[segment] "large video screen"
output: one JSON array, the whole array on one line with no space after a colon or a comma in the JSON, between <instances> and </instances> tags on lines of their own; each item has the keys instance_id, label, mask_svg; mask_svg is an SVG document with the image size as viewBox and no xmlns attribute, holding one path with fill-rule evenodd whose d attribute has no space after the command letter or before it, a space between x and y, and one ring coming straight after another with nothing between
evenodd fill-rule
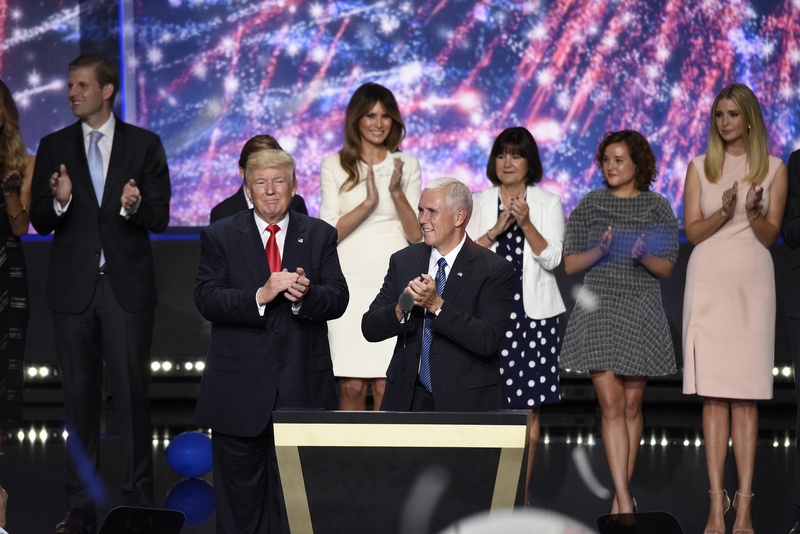
<instances>
[{"instance_id":1,"label":"large video screen","mask_svg":"<svg viewBox=\"0 0 800 534\"><path fill-rule=\"evenodd\" d=\"M360 1L126 0L120 22L125 40L126 118L160 134L167 149L173 181L172 226L205 226L211 207L238 189L237 158L243 142L255 134L270 133L298 160L299 189L314 216L319 206L319 168L322 158L341 149L344 111L355 88L369 80L389 87L398 99L408 132L401 149L420 158L424 182L447 175L462 179L475 192L490 186L484 174L488 152L496 135L506 127L520 125L531 129L541 150L545 177L541 186L560 194L568 213L586 192L602 186L602 176L592 162L597 143L606 131L630 128L646 134L658 156L659 179L653 188L670 199L678 217L682 217L682 187L688 161L705 150L712 99L723 86L736 81L748 84L759 96L770 136L770 153L785 159L800 143L800 2L796 0L731 1L575 0L479 1L441 0ZM42 73L36 60L70 43L71 31L30 31L56 16L31 10L18 23L35 55L26 70ZM49 130L58 124L51 109L30 107L25 113L41 113ZM8 67L19 46L4 43L3 75ZM33 81L24 81L14 89L21 94L33 91ZM3 23L7 37L13 17L6 8ZM70 116L63 94L58 113ZM58 72L63 80L66 60Z\"/></svg>"}]
</instances>

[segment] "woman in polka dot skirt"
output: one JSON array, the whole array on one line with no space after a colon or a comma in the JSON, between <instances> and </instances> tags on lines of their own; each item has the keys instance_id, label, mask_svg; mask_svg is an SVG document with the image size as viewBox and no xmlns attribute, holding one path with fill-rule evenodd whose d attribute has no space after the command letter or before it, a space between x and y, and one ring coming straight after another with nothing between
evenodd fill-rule
<instances>
[{"instance_id":1,"label":"woman in polka dot skirt","mask_svg":"<svg viewBox=\"0 0 800 534\"><path fill-rule=\"evenodd\" d=\"M530 409L532 414L524 501L527 505L531 473L539 438L539 409L541 404L559 402L561 397L558 362L560 350L559 315L566 310L552 271L561 263L565 222L560 197L533 185L541 181L543 172L537 145L531 133L523 127L513 127L503 131L495 141L489 157L486 174L494 187L474 195L473 213L468 225L468 234L479 244L505 257L514 265L516 274L512 309L505 335L499 346L501 371L505 386L505 393L509 408Z\"/></svg>"}]
</instances>

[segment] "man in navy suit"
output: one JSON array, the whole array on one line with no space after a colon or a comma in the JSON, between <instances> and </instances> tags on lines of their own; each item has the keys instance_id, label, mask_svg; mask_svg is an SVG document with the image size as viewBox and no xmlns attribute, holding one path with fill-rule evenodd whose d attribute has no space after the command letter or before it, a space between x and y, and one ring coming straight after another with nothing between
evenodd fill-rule
<instances>
[{"instance_id":1,"label":"man in navy suit","mask_svg":"<svg viewBox=\"0 0 800 534\"><path fill-rule=\"evenodd\" d=\"M800 384L798 384L797 374L800 370L800 249L800 204L800 149L790 155L788 166L789 184L787 199L781 231L781 236L785 244L793 250L791 256L789 289L786 294L786 309L790 346L795 374L795 381L798 409L796 435L800 437ZM800 497L796 497L795 510L797 522L789 534L800 534ZM800 482L800 439L796 438L797 466L798 478Z\"/></svg>"},{"instance_id":2,"label":"man in navy suit","mask_svg":"<svg viewBox=\"0 0 800 534\"><path fill-rule=\"evenodd\" d=\"M213 207L210 213L210 222L212 223L219 219L233 215L241 211L252 209L252 203L247 195L243 184L234 194ZM253 153L260 150L271 149L282 150L277 141L270 135L264 134L254 136L246 142L241 151L239 161L239 172L241 177L244 178L244 172L248 158ZM308 214L304 199L299 195L295 194L292 198L288 209L307 215Z\"/></svg>"},{"instance_id":3,"label":"man in navy suit","mask_svg":"<svg viewBox=\"0 0 800 534\"><path fill-rule=\"evenodd\" d=\"M296 188L293 157L280 150L264 150L249 156L244 173L245 190L253 203L253 209L213 222L201 232L201 249L194 298L200 313L213 324L198 401L197 416L202 425L212 428L217 532L281 533L279 489L271 414L277 408L307 408L336 409L337 403L326 323L343 315L350 297L338 258L336 229L322 221L288 210Z\"/></svg>"},{"instance_id":4,"label":"man in navy suit","mask_svg":"<svg viewBox=\"0 0 800 534\"><path fill-rule=\"evenodd\" d=\"M53 314L56 354L62 374L69 455L66 484L69 514L56 528L57 534L94 532L96 520L95 501L102 496L96 477L99 466L100 403L104 364L107 371L117 410L122 461L122 487L126 504L151 506L153 498L151 429L148 395L150 371L150 352L156 300L155 272L149 232L163 232L168 225L171 190L166 155L160 140L155 134L123 122L110 111L120 82L117 67L105 58L87 55L79 57L69 65L68 98L74 114L81 120L40 140L32 183L31 222L39 234L53 233L47 279L47 303ZM95 471L79 469L76 460L85 456L84 463Z\"/></svg>"},{"instance_id":5,"label":"man in navy suit","mask_svg":"<svg viewBox=\"0 0 800 534\"><path fill-rule=\"evenodd\" d=\"M392 255L382 289L362 318L362 332L368 341L379 341L392 337L399 338L387 372L387 383L381 409L397 411L485 411L503 408L504 402L497 349L511 310L514 271L510 262L475 243L466 234L465 230L472 211L472 197L466 186L453 178L442 178L428 183L419 200L418 217L425 242L412 245ZM413 295L413 310L406 321L398 299L404 291ZM443 291L439 294L435 277L443 276ZM426 328L430 330L427 354L424 341Z\"/></svg>"}]
</instances>

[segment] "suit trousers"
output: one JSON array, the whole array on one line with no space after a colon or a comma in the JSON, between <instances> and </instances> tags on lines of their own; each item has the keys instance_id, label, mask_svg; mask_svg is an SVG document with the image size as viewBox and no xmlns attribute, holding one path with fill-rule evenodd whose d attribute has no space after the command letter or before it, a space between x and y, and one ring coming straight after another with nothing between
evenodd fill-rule
<instances>
[{"instance_id":1,"label":"suit trousers","mask_svg":"<svg viewBox=\"0 0 800 534\"><path fill-rule=\"evenodd\" d=\"M435 408L434 399L432 393L428 392L418 377L417 378L414 389L414 391L410 407L410 412L432 412L436 411Z\"/></svg>"},{"instance_id":2,"label":"suit trousers","mask_svg":"<svg viewBox=\"0 0 800 534\"><path fill-rule=\"evenodd\" d=\"M792 357L794 371L797 409L796 435L796 457L798 489L800 489L800 383L798 383L797 373L800 372L800 319L789 317L787 318L790 343L790 352ZM795 502L795 508L796 520L800 523L800 496L798 496Z\"/></svg>"},{"instance_id":3,"label":"suit trousers","mask_svg":"<svg viewBox=\"0 0 800 534\"><path fill-rule=\"evenodd\" d=\"M101 399L104 370L108 377L116 408L122 463L122 491L125 504L133 506L151 506L153 502L153 479L152 434L149 402L150 356L154 318L154 309L134 313L125 311L114 296L109 278L110 274L98 274L93 296L87 309L80 314L53 313L56 353L61 372L65 403L65 421L69 435L67 445L69 454L65 487L69 509L91 506L103 501L105 496L99 473L99 452Z\"/></svg>"},{"instance_id":4,"label":"suit trousers","mask_svg":"<svg viewBox=\"0 0 800 534\"><path fill-rule=\"evenodd\" d=\"M244 437L225 434L214 431L212 436L213 469L216 506L216 529L218 533L259 534L281 534L284 530L281 523L288 528L284 518L277 460L274 441L274 428L271 420L266 429L259 435L252 437Z\"/></svg>"}]
</instances>

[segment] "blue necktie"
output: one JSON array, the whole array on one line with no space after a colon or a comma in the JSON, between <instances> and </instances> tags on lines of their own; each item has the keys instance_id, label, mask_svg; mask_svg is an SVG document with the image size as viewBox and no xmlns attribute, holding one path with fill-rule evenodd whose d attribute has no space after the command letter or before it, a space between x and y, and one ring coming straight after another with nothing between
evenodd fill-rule
<instances>
[{"instance_id":1,"label":"blue necktie","mask_svg":"<svg viewBox=\"0 0 800 534\"><path fill-rule=\"evenodd\" d=\"M90 141L88 153L88 162L90 173L96 196L99 205L102 201L104 185L103 164L102 157L99 149L98 142L104 135L100 132L95 130L90 133Z\"/></svg>"},{"instance_id":2,"label":"blue necktie","mask_svg":"<svg viewBox=\"0 0 800 534\"><path fill-rule=\"evenodd\" d=\"M424 386L428 392L432 392L432 386L430 366L430 351L433 339L433 334L431 326L433 315L426 312L424 326L419 377L420 381ZM445 274L445 269L447 265L446 259L442 257L438 261L438 269L435 280L438 295L441 297L445 284L446 279Z\"/></svg>"},{"instance_id":3,"label":"blue necktie","mask_svg":"<svg viewBox=\"0 0 800 534\"><path fill-rule=\"evenodd\" d=\"M104 184L103 163L101 154L99 148L98 143L103 134L98 131L94 130L90 132L90 141L88 153L88 164L93 185L96 195L98 206L102 203ZM101 248L99 266L100 268L105 262L104 254Z\"/></svg>"}]
</instances>

